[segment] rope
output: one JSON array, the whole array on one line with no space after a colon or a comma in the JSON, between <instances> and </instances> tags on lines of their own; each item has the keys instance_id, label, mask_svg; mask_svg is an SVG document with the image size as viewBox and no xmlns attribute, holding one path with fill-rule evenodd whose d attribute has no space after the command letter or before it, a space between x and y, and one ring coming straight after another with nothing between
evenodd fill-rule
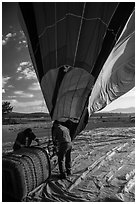
<instances>
[{"instance_id":1,"label":"rope","mask_svg":"<svg viewBox=\"0 0 137 204\"><path fill-rule=\"evenodd\" d=\"M82 13L80 26L79 31L77 42L76 47L74 58L73 67L74 67L77 53L78 47L80 36L82 26L84 13L85 11L86 2L85 1L83 8L83 12Z\"/></svg>"}]
</instances>

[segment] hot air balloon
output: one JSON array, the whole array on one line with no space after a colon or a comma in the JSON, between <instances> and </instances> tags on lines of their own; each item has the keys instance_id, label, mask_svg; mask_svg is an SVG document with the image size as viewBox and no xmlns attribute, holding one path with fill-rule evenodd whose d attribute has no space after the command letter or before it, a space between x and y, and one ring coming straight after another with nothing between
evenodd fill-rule
<instances>
[{"instance_id":1,"label":"hot air balloon","mask_svg":"<svg viewBox=\"0 0 137 204\"><path fill-rule=\"evenodd\" d=\"M84 127L83 125L84 121L87 116L87 106L90 114L101 109L114 100L131 89L134 85L134 8L135 4L132 2L123 2L121 3L115 2L42 2L38 3L28 2L27 3L21 2L19 5L19 17L22 28L27 38L30 54L43 94L45 100L52 120L60 120L65 121L69 119L79 123L74 135L78 134Z\"/></svg>"}]
</instances>

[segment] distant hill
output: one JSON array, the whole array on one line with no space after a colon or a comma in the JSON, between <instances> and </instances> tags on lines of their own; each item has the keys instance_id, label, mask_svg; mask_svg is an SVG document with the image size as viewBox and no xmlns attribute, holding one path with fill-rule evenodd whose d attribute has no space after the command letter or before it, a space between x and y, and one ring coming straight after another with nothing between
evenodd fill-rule
<instances>
[{"instance_id":1,"label":"distant hill","mask_svg":"<svg viewBox=\"0 0 137 204\"><path fill-rule=\"evenodd\" d=\"M131 107L127 108L123 108L115 109L109 112L116 113L135 113L135 107Z\"/></svg>"},{"instance_id":2,"label":"distant hill","mask_svg":"<svg viewBox=\"0 0 137 204\"><path fill-rule=\"evenodd\" d=\"M38 118L45 117L49 117L49 114L47 113L42 112L28 113L24 113L12 112L8 115L12 118Z\"/></svg>"},{"instance_id":3,"label":"distant hill","mask_svg":"<svg viewBox=\"0 0 137 204\"><path fill-rule=\"evenodd\" d=\"M12 112L8 115L12 118L40 118L45 117L43 118L47 117L50 117L48 113L41 112L29 113L24 113ZM102 114L105 113L103 114L112 113L135 113L135 107L131 107L129 108L123 108L115 109L109 112L102 112Z\"/></svg>"}]
</instances>

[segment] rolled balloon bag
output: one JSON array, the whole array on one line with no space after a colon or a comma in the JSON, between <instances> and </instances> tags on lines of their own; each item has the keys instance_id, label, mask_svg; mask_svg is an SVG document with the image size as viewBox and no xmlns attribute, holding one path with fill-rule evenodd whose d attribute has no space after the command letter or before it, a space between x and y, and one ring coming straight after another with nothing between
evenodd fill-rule
<instances>
[{"instance_id":1,"label":"rolled balloon bag","mask_svg":"<svg viewBox=\"0 0 137 204\"><path fill-rule=\"evenodd\" d=\"M17 151L4 155L2 159L2 199L4 202L7 201L12 201L10 202L17 201L25 201L26 198L28 194L39 186L46 181L50 177L51 171L51 167L48 153L47 152L44 148L38 147L31 147L29 148L23 148Z\"/></svg>"}]
</instances>

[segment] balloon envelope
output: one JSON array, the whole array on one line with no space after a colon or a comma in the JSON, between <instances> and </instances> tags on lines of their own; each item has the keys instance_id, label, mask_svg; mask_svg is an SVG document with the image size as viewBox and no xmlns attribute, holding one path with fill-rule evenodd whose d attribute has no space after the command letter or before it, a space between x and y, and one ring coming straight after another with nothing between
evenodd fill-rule
<instances>
[{"instance_id":1,"label":"balloon envelope","mask_svg":"<svg viewBox=\"0 0 137 204\"><path fill-rule=\"evenodd\" d=\"M121 44L128 36L127 34L121 38L118 44L116 43L121 35L122 32L134 9L134 3L102 2L45 2L35 3L29 2L25 3L19 3L19 11L20 21L28 42L30 53L35 70L52 120L63 120L72 119L82 124L84 119L83 115L88 104L88 100L90 95L89 111L92 112L97 111L119 96L130 89L134 84L126 88L114 97L115 93L112 95L110 101L106 100L106 94L109 98L111 90L104 92L104 89L118 83L114 73L119 73L117 65L122 64L122 60L129 59L131 55L130 49L133 49L134 40L129 37L122 46ZM126 50L123 57L117 53L122 49L118 47L125 46ZM125 65L121 67L120 76L127 79L127 75L123 74ZM111 64L112 58L114 59L115 63ZM103 82L101 82L101 77L103 76ZM122 87L118 90L122 90L124 86ZM105 72L104 76L101 72ZM97 104L102 104L98 106Z\"/></svg>"}]
</instances>

